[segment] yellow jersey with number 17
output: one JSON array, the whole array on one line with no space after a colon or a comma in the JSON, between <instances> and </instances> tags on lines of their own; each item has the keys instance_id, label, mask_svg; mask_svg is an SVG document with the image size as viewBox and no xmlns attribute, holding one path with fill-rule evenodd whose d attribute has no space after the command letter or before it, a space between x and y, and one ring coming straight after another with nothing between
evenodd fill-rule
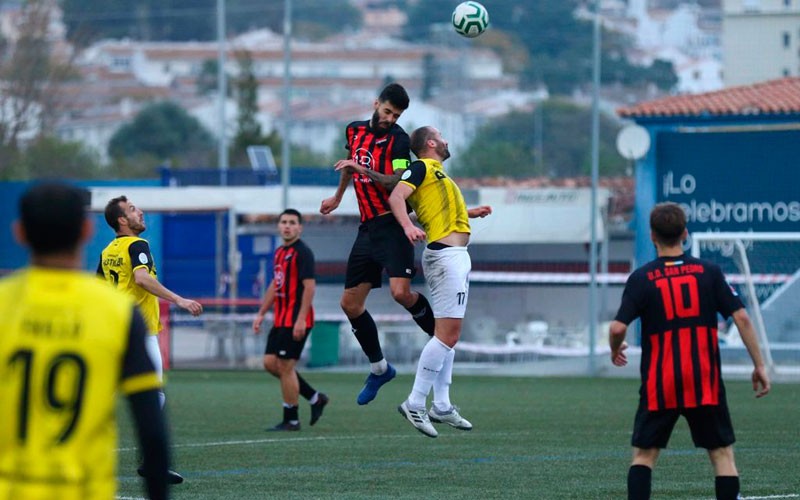
<instances>
[{"instance_id":1,"label":"yellow jersey with number 17","mask_svg":"<svg viewBox=\"0 0 800 500\"><path fill-rule=\"evenodd\" d=\"M0 280L0 430L0 500L35 499L81 500L114 498L116 487L117 433L115 413L118 392L129 394L160 388L160 383L145 349L145 326L131 299L100 282L93 276L79 271L30 268Z\"/></svg>"},{"instance_id":2,"label":"yellow jersey with number 17","mask_svg":"<svg viewBox=\"0 0 800 500\"><path fill-rule=\"evenodd\" d=\"M97 271L98 275L102 274L104 278L118 289L132 296L139 307L146 321L150 334L155 335L161 331L160 315L158 298L140 286L135 282L134 275L135 270L139 268L146 268L151 276L157 279L157 273L147 240L133 236L117 236L102 252Z\"/></svg>"},{"instance_id":3,"label":"yellow jersey with number 17","mask_svg":"<svg viewBox=\"0 0 800 500\"><path fill-rule=\"evenodd\" d=\"M453 180L447 176L440 162L432 159L424 158L413 162L402 175L400 181L415 190L406 200L417 215L418 220L425 230L429 242L437 241L454 232L470 233L470 228L466 204L459 188Z\"/></svg>"}]
</instances>

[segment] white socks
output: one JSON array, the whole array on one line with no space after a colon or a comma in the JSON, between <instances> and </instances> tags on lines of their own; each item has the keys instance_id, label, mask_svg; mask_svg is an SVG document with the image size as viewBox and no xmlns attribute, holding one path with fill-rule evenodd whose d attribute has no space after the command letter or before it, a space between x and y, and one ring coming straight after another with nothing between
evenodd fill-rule
<instances>
[{"instance_id":1,"label":"white socks","mask_svg":"<svg viewBox=\"0 0 800 500\"><path fill-rule=\"evenodd\" d=\"M439 374L436 378L433 384L433 404L437 410L444 412L448 411L452 406L450 399L449 389L452 382L452 377L453 365L455 354L455 349L453 348L448 353L446 357L442 368Z\"/></svg>"},{"instance_id":2,"label":"white socks","mask_svg":"<svg viewBox=\"0 0 800 500\"><path fill-rule=\"evenodd\" d=\"M435 382L442 370L448 357L453 350L435 337L432 337L425 346L420 355L415 379L411 393L408 398L409 406L416 409L425 407L427 398Z\"/></svg>"}]
</instances>

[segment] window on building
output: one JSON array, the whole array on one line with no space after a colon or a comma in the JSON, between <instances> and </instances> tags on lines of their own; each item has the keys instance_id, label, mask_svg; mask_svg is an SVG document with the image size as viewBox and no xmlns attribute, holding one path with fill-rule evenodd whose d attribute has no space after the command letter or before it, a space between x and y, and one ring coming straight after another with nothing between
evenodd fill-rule
<instances>
[{"instance_id":1,"label":"window on building","mask_svg":"<svg viewBox=\"0 0 800 500\"><path fill-rule=\"evenodd\" d=\"M784 78L785 77L789 77L790 75L790 70L788 68L784 68L782 72Z\"/></svg>"},{"instance_id":2,"label":"window on building","mask_svg":"<svg viewBox=\"0 0 800 500\"><path fill-rule=\"evenodd\" d=\"M785 48L789 48L791 40L789 32L784 32L782 37L783 39L783 47Z\"/></svg>"},{"instance_id":3,"label":"window on building","mask_svg":"<svg viewBox=\"0 0 800 500\"><path fill-rule=\"evenodd\" d=\"M756 11L760 11L760 0L743 0L743 6L744 10L749 12Z\"/></svg>"},{"instance_id":4,"label":"window on building","mask_svg":"<svg viewBox=\"0 0 800 500\"><path fill-rule=\"evenodd\" d=\"M127 57L116 56L111 59L111 70L128 70L130 67L130 59L131 58Z\"/></svg>"},{"instance_id":5,"label":"window on building","mask_svg":"<svg viewBox=\"0 0 800 500\"><path fill-rule=\"evenodd\" d=\"M783 0L783 3L786 8L791 7L791 0Z\"/></svg>"}]
</instances>

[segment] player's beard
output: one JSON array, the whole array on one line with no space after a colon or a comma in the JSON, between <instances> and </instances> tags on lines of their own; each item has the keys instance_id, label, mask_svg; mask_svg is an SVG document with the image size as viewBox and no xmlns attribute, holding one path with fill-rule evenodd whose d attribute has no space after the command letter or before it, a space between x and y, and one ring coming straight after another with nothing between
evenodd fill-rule
<instances>
[{"instance_id":1,"label":"player's beard","mask_svg":"<svg viewBox=\"0 0 800 500\"><path fill-rule=\"evenodd\" d=\"M142 233L146 230L146 226L143 216L141 220L129 220L129 227L137 236Z\"/></svg>"},{"instance_id":2,"label":"player's beard","mask_svg":"<svg viewBox=\"0 0 800 500\"><path fill-rule=\"evenodd\" d=\"M377 110L375 110L372 116L371 123L371 128L376 132L384 133L388 132L391 127L391 124L387 122L380 122L380 118L379 114Z\"/></svg>"},{"instance_id":3,"label":"player's beard","mask_svg":"<svg viewBox=\"0 0 800 500\"><path fill-rule=\"evenodd\" d=\"M449 151L448 145L442 142L438 142L436 147L436 151L437 155L441 157L442 162L449 158L451 155Z\"/></svg>"}]
</instances>

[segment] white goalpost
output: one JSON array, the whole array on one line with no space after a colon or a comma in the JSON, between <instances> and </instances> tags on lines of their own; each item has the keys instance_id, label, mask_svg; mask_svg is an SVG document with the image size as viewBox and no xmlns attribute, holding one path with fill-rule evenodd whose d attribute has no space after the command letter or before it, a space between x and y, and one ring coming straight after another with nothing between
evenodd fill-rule
<instances>
[{"instance_id":1,"label":"white goalpost","mask_svg":"<svg viewBox=\"0 0 800 500\"><path fill-rule=\"evenodd\" d=\"M800 378L800 232L706 232L691 234L691 252L693 256L713 261L721 266L731 285L737 289L751 317L758 335L764 359L769 371L775 376L794 379ZM748 371L751 364L734 325L730 324L720 336L723 356L723 368L733 372Z\"/></svg>"}]
</instances>

